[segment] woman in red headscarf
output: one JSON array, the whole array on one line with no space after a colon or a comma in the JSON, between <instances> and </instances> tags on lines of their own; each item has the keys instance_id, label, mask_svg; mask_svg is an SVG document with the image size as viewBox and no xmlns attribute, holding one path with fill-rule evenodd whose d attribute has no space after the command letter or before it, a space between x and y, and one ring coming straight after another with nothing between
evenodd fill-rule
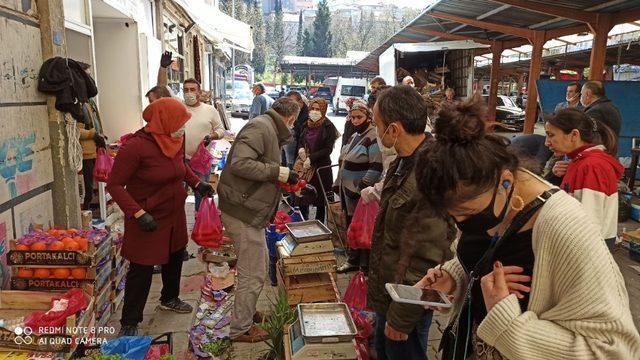
<instances>
[{"instance_id":1,"label":"woman in red headscarf","mask_svg":"<svg viewBox=\"0 0 640 360\"><path fill-rule=\"evenodd\" d=\"M209 195L214 191L210 184L201 182L185 164L184 155L184 125L191 117L182 102L172 98L162 98L149 105L142 114L148 125L131 136L119 151L107 184L107 189L125 214L125 228L122 255L130 261L126 282L120 334L131 336L137 335L137 326L142 320L143 311L149 293L154 265L162 265L163 287L160 300L160 308L181 313L192 313L192 307L178 298L183 256L188 239L185 209L186 192L183 183L187 184L203 195Z\"/></svg>"}]
</instances>

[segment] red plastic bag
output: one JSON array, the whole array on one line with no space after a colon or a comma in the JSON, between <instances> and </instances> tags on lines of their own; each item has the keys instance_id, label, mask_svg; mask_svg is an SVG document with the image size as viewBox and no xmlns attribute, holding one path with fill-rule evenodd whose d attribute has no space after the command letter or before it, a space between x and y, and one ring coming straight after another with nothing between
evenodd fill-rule
<instances>
[{"instance_id":1,"label":"red plastic bag","mask_svg":"<svg viewBox=\"0 0 640 360\"><path fill-rule=\"evenodd\" d=\"M367 284L364 273L361 270L352 277L350 281L343 297L343 302L352 309L357 311L361 311L366 309L367 303Z\"/></svg>"},{"instance_id":2,"label":"red plastic bag","mask_svg":"<svg viewBox=\"0 0 640 360\"><path fill-rule=\"evenodd\" d=\"M211 248L219 248L223 241L223 228L219 212L212 198L206 197L202 199L195 224L192 233L191 237L198 245Z\"/></svg>"},{"instance_id":3,"label":"red plastic bag","mask_svg":"<svg viewBox=\"0 0 640 360\"><path fill-rule=\"evenodd\" d=\"M52 298L52 309L46 312L37 311L29 315L25 318L25 326L30 328L36 333L40 333L39 329L47 327L61 327L65 325L67 317L86 309L88 305L87 297L83 290L79 288L74 288L63 294ZM55 304L58 300L64 300L67 302L66 307L63 303ZM55 310L58 305L61 310Z\"/></svg>"},{"instance_id":4,"label":"red plastic bag","mask_svg":"<svg viewBox=\"0 0 640 360\"><path fill-rule=\"evenodd\" d=\"M105 148L97 148L97 156L94 169L93 176L96 181L103 182L107 182L110 173L113 165L114 160L107 154Z\"/></svg>"},{"instance_id":5,"label":"red plastic bag","mask_svg":"<svg viewBox=\"0 0 640 360\"><path fill-rule=\"evenodd\" d=\"M378 202L372 201L366 204L361 198L356 207L353 217L353 219L347 231L347 240L349 248L354 249L371 249L371 242L377 214L379 210L379 206Z\"/></svg>"},{"instance_id":6,"label":"red plastic bag","mask_svg":"<svg viewBox=\"0 0 640 360\"><path fill-rule=\"evenodd\" d=\"M209 174L211 170L211 166L214 160L214 156L210 152L204 145L204 142L201 142L198 147L196 151L193 155L189 161L189 165L191 169L195 172L199 174Z\"/></svg>"}]
</instances>

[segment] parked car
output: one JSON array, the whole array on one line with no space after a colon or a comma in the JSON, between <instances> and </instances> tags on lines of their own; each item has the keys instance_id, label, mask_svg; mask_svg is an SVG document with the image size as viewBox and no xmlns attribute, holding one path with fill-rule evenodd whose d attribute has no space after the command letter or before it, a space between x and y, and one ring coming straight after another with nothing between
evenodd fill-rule
<instances>
[{"instance_id":1,"label":"parked car","mask_svg":"<svg viewBox=\"0 0 640 360\"><path fill-rule=\"evenodd\" d=\"M309 96L309 92L306 86L291 86L290 88L289 86L289 91L296 91L300 93L305 96Z\"/></svg>"},{"instance_id":2,"label":"parked car","mask_svg":"<svg viewBox=\"0 0 640 360\"><path fill-rule=\"evenodd\" d=\"M333 98L333 112L336 116L342 111L347 111L346 101L350 98L356 98L363 99L366 92L367 82L365 79L351 78L344 78L340 77L337 82L335 94Z\"/></svg>"},{"instance_id":3,"label":"parked car","mask_svg":"<svg viewBox=\"0 0 640 360\"><path fill-rule=\"evenodd\" d=\"M315 93L312 97L313 98L321 98L325 99L330 105L332 103L333 97L331 91L329 87L319 87Z\"/></svg>"},{"instance_id":4,"label":"parked car","mask_svg":"<svg viewBox=\"0 0 640 360\"><path fill-rule=\"evenodd\" d=\"M525 116L525 112L514 103L508 96L502 95L498 95L496 105L496 121L508 126L517 131L522 131L524 127ZM489 95L483 95L485 102L488 102Z\"/></svg>"}]
</instances>

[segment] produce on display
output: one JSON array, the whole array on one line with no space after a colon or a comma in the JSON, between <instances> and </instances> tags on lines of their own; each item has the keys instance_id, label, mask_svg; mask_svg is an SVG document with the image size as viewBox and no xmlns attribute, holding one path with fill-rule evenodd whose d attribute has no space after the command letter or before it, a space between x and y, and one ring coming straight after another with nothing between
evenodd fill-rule
<instances>
[{"instance_id":1,"label":"produce on display","mask_svg":"<svg viewBox=\"0 0 640 360\"><path fill-rule=\"evenodd\" d=\"M349 247L353 249L370 249L373 232L375 225L376 218L379 208L378 202L374 201L367 203L360 199L356 207L353 217L353 219L347 231L347 239Z\"/></svg>"}]
</instances>

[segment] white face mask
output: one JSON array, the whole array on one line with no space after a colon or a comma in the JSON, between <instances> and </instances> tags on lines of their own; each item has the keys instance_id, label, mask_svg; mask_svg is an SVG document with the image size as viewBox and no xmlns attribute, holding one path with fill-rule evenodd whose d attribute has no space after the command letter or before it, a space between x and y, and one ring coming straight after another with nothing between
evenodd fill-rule
<instances>
[{"instance_id":1,"label":"white face mask","mask_svg":"<svg viewBox=\"0 0 640 360\"><path fill-rule=\"evenodd\" d=\"M179 138L184 136L185 132L185 126L183 126L175 132L171 134L171 137L174 138Z\"/></svg>"},{"instance_id":2,"label":"white face mask","mask_svg":"<svg viewBox=\"0 0 640 360\"><path fill-rule=\"evenodd\" d=\"M580 94L579 93L577 94L572 97L566 97L566 101L568 102L572 102L572 101L576 100L577 96L579 99Z\"/></svg>"},{"instance_id":3,"label":"white face mask","mask_svg":"<svg viewBox=\"0 0 640 360\"><path fill-rule=\"evenodd\" d=\"M184 100L186 105L191 106L195 105L198 102L196 94L190 93L186 93L188 94L184 94Z\"/></svg>"},{"instance_id":4,"label":"white face mask","mask_svg":"<svg viewBox=\"0 0 640 360\"><path fill-rule=\"evenodd\" d=\"M309 112L309 118L314 122L319 121L321 118L322 120L322 115L320 111L316 110L313 110Z\"/></svg>"},{"instance_id":5,"label":"white face mask","mask_svg":"<svg viewBox=\"0 0 640 360\"><path fill-rule=\"evenodd\" d=\"M390 127L387 127L387 128L381 137L380 136L376 136L376 138L379 148L381 152L384 156L392 156L397 155L397 152L395 148L395 145L397 141L397 138L395 139L393 144L391 147L387 147L383 144L382 140L385 136Z\"/></svg>"}]
</instances>

